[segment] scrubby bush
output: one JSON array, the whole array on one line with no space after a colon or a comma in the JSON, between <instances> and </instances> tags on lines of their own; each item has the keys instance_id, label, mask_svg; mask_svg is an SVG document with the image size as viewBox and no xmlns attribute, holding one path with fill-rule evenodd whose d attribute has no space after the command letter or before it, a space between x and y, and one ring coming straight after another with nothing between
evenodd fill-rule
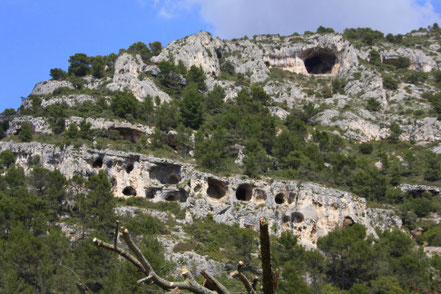
<instances>
[{"instance_id":1,"label":"scrubby bush","mask_svg":"<svg viewBox=\"0 0 441 294\"><path fill-rule=\"evenodd\" d=\"M386 74L384 74L383 77L383 86L385 89L392 90L397 90L398 88L398 84L396 80L390 75Z\"/></svg>"},{"instance_id":2,"label":"scrubby bush","mask_svg":"<svg viewBox=\"0 0 441 294\"><path fill-rule=\"evenodd\" d=\"M382 103L378 102L375 98L369 98L367 101L366 109L372 112L375 112L380 110L381 104Z\"/></svg>"},{"instance_id":3,"label":"scrubby bush","mask_svg":"<svg viewBox=\"0 0 441 294\"><path fill-rule=\"evenodd\" d=\"M22 123L18 135L21 142L31 142L32 140L32 129L30 124L28 123Z\"/></svg>"},{"instance_id":4,"label":"scrubby bush","mask_svg":"<svg viewBox=\"0 0 441 294\"><path fill-rule=\"evenodd\" d=\"M363 154L370 154L373 152L373 148L374 149L372 144L368 143L361 143L359 146L359 152Z\"/></svg>"}]
</instances>

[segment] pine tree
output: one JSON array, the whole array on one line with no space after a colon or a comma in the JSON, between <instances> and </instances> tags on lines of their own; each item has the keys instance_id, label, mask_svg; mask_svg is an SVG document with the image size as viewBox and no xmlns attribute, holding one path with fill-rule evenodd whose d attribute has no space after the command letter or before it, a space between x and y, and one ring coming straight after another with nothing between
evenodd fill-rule
<instances>
[{"instance_id":1,"label":"pine tree","mask_svg":"<svg viewBox=\"0 0 441 294\"><path fill-rule=\"evenodd\" d=\"M183 100L181 106L181 112L182 120L185 126L197 130L201 125L203 121L203 110L201 100L201 94L198 92L196 84L190 84L186 86L183 92Z\"/></svg>"}]
</instances>

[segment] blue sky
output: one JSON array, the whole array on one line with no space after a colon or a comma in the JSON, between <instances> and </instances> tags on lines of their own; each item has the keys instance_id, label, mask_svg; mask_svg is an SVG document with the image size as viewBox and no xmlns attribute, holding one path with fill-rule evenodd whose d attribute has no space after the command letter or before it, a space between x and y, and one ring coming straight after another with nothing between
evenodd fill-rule
<instances>
[{"instance_id":1,"label":"blue sky","mask_svg":"<svg viewBox=\"0 0 441 294\"><path fill-rule=\"evenodd\" d=\"M347 27L371 27L385 32L402 33L437 22L441 23L441 0L265 0L83 0L0 0L0 111L6 108L17 108L21 102L20 97L26 97L37 82L49 79L49 69L57 67L67 69L69 56L81 52L91 55L105 55L128 47L133 43L139 41L148 42L159 41L164 45L172 41L203 30L208 31L223 38L229 38L262 33L273 33L288 34L310 30L314 30L321 25L333 27L339 31Z\"/></svg>"}]
</instances>

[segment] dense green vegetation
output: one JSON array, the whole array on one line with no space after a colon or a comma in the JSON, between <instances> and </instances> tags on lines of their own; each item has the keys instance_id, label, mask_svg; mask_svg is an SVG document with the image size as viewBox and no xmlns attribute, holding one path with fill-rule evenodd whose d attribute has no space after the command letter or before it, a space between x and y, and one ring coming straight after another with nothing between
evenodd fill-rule
<instances>
[{"instance_id":1,"label":"dense green vegetation","mask_svg":"<svg viewBox=\"0 0 441 294\"><path fill-rule=\"evenodd\" d=\"M134 198L124 201L115 201L110 190L111 186L105 174L101 172L86 179L76 176L68 181L57 171L50 171L39 167L38 158L33 160L33 169L27 177L23 170L15 165L15 156L9 151L0 153L0 163L2 171L0 178L0 222L1 226L0 243L0 267L5 270L0 272L0 291L6 293L77 293L85 285L94 292L107 293L141 293L152 287L136 285L136 280L142 277L131 264L117 259L115 255L94 247L90 237L97 236L106 240L111 238L115 217L113 209L116 205L132 205L165 211L178 215L183 214L176 203L152 203L147 200ZM440 289L439 281L435 279L441 272L441 261L439 255L429 259L404 232L397 230L386 232L378 232L379 238L368 237L363 226L356 224L350 227L333 232L318 240L318 248L323 254L315 250L308 251L298 245L295 237L289 233L283 233L281 237L273 240L273 253L274 265L280 272L279 293L350 293L407 293L412 290L425 289ZM212 259L233 264L239 259L247 263L246 274L257 274L257 234L252 230L216 223L209 216L183 228L190 238L188 242L180 242L175 247L175 252L195 251ZM163 250L155 236L170 233L172 223L167 225L139 210L136 217L121 218L124 224L136 238L144 253L158 273L167 277L175 266L164 259ZM440 245L440 225L427 230L422 238L431 245ZM219 277L233 289L240 289L240 283ZM60 230L60 226L74 232L70 239ZM307 285L302 278L309 275L311 283Z\"/></svg>"},{"instance_id":2,"label":"dense green vegetation","mask_svg":"<svg viewBox=\"0 0 441 294\"><path fill-rule=\"evenodd\" d=\"M422 289L440 291L441 257L427 258L419 245L441 246L441 226L429 220L432 213L441 214L441 198L428 192L405 194L398 186L403 183L441 185L441 156L432 153L431 147L400 141L401 128L398 122L390 123L391 134L387 140L362 143L344 139L337 129L316 125L314 117L332 105L307 102L288 107L287 103L277 102L265 92L263 83L252 84L248 75L236 72L226 52L219 60L221 72L219 79L242 87L236 98L227 100L225 90L218 85L209 90L206 76L201 68L194 66L187 69L182 61L171 59L157 63L158 74L141 72L139 79L150 79L172 98L167 103L149 95L139 102L131 92L111 91L106 88L106 82L93 89L86 87L86 77L101 79L112 77L118 54L91 57L80 52L70 57L68 70L54 68L49 71L53 80L71 82L74 88L59 88L50 95L34 95L29 97L31 107L19 109L18 114L46 118L54 135L34 135L28 122L22 124L17 134L6 139L22 142L36 141L64 146L69 145L116 149L176 158L196 164L200 169L222 175L241 173L253 178L270 177L316 182L352 192L368 200L369 205L393 208L402 219L405 231L378 232L379 239L367 236L365 227L358 224L338 230L318 240L318 250L305 250L290 233L273 240L274 263L281 273L278 293L411 293ZM141 293L148 286L136 286L136 280L141 277L132 266L110 254L92 246L90 240L94 235L109 241L115 216L114 208L120 204L167 212L179 220L186 216L177 203L156 203L137 198L114 201L107 175L101 172L86 179L76 176L67 181L58 171L50 171L40 167L38 158L28 159L32 169L27 177L23 169L16 166L14 154L4 151L0 156L0 293L76 293L78 282L99 293ZM248 275L257 274L258 262L256 256L258 246L255 231L217 223L209 217L181 227L190 240L181 240L173 247L176 252L194 251L217 261L234 265L239 259L246 262ZM441 71L426 73L409 70L410 59L402 57L385 62L377 50L370 50L367 60L360 60L361 64L380 74L389 99L405 83L417 86L428 84L431 90L420 96L431 106L430 110L416 110L406 114L416 117L435 116L441 119ZM139 210L134 217L121 217L157 271L167 277L176 266L164 260L163 249L154 236L170 233L178 227L176 220L165 224ZM270 72L270 78L276 82L293 81L304 87L307 95L325 100L336 94L345 95L348 79L307 77L274 68ZM412 47L424 45L424 38L418 35L387 35L368 28L346 29L343 35L357 47L402 45ZM66 120L73 116L122 120L156 127L150 139L143 135L134 143L117 130L93 130L87 121L66 126ZM139 42L119 52L139 56L145 64L152 64L151 58L160 54L163 45L158 42L147 44ZM42 102L56 97L87 93L96 100L71 107L61 103L42 108ZM374 97L359 103L368 113L382 112L382 104ZM418 31L439 39L439 28L437 24ZM275 106L290 112L284 120L271 113L270 108ZM8 122L7 118L0 123L0 139L5 139ZM221 276L221 281L235 289L242 289L238 283ZM332 28L318 27L317 34L335 33ZM74 231L74 238L68 239L60 227ZM416 229L423 231L412 239L406 234ZM3 117L15 115L15 110L4 110ZM342 111L352 111L354 106L347 104ZM360 79L360 73L354 73L353 78ZM242 155L242 164L235 162Z\"/></svg>"},{"instance_id":3,"label":"dense green vegetation","mask_svg":"<svg viewBox=\"0 0 441 294\"><path fill-rule=\"evenodd\" d=\"M35 165L29 175L25 177L23 169L15 166L15 157L11 152L7 151L0 154L0 163L2 171L0 178L0 269L0 293L80 293L77 284L85 285L94 292L107 293L140 293L145 291L145 286L136 286L136 280L142 277L127 262L117 260L116 256L95 247L90 240L95 236L109 240L115 218L113 209L115 205L110 183L103 171L86 179L76 176L68 182L58 171L51 171L41 168L38 164L38 157L33 161ZM150 216L139 214L136 218L132 218L125 223L139 241L142 249L156 270L165 275L172 269L172 265L166 261L161 253L163 249L153 236L167 232L164 225ZM74 232L69 241L61 227Z\"/></svg>"}]
</instances>

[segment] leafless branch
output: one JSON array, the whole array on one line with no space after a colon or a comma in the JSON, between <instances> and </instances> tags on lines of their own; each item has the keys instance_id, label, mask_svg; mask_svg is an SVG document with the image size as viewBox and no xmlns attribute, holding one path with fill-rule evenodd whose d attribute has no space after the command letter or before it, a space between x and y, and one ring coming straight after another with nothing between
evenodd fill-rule
<instances>
[{"instance_id":1,"label":"leafless branch","mask_svg":"<svg viewBox=\"0 0 441 294\"><path fill-rule=\"evenodd\" d=\"M244 284L245 288L249 294L256 294L256 292L252 285L249 281L247 277L241 272L242 267L243 269L244 263L241 261L240 261L237 266L237 270L231 273L230 274L231 277L235 278L239 278L240 281Z\"/></svg>"},{"instance_id":2,"label":"leafless branch","mask_svg":"<svg viewBox=\"0 0 441 294\"><path fill-rule=\"evenodd\" d=\"M118 247L117 244L117 238L118 232L115 233L114 244L110 244L98 239L94 238L93 242L99 247L115 252L125 258L138 267L138 269L147 276L137 282L142 283L154 284L167 291L173 290L177 288L183 290L187 290L196 294L214 294L218 293L223 294L229 294L229 292L215 292L203 287L202 285L198 284L189 270L184 268L180 271L185 280L182 282L171 282L157 275L150 264L142 253L141 251L131 238L129 232L125 227L121 227L121 236L129 248L133 255ZM117 223L116 227L119 228L119 224Z\"/></svg>"}]
</instances>

